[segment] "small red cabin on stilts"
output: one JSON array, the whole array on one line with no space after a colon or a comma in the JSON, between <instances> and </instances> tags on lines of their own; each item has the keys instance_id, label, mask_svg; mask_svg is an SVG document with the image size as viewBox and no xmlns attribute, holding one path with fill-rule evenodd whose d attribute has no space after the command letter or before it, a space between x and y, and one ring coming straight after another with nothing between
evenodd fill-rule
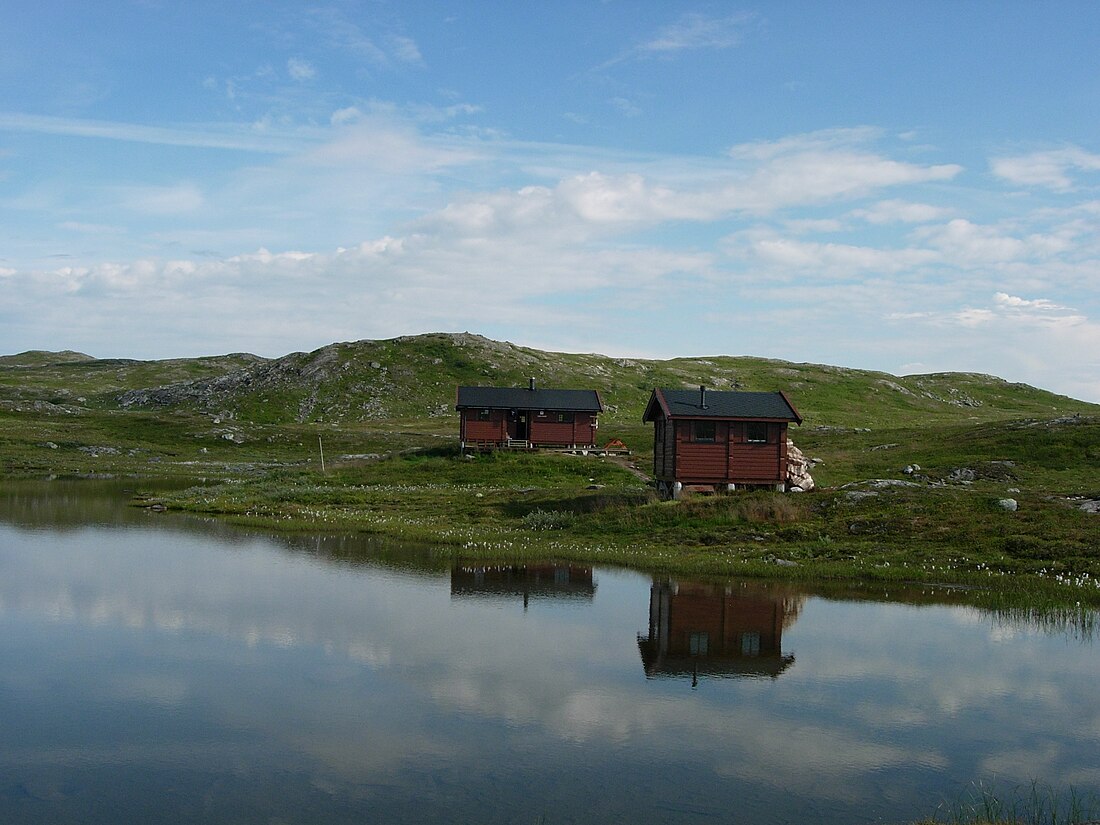
<instances>
[{"instance_id":1,"label":"small red cabin on stilts","mask_svg":"<svg viewBox=\"0 0 1100 825\"><path fill-rule=\"evenodd\" d=\"M599 414L604 408L597 390L553 389L538 389L533 378L527 388L514 388L459 386L457 390L456 410L460 412L460 444L461 448L514 448L561 447L575 449L595 448Z\"/></svg>"},{"instance_id":2,"label":"small red cabin on stilts","mask_svg":"<svg viewBox=\"0 0 1100 825\"><path fill-rule=\"evenodd\" d=\"M654 475L659 493L664 497L677 497L684 486L701 485L730 489L740 486L767 486L780 490L784 489L787 467L787 429L790 422L801 424L801 416L783 393L711 391L702 386L698 390L654 389L642 420L654 423Z\"/></svg>"}]
</instances>

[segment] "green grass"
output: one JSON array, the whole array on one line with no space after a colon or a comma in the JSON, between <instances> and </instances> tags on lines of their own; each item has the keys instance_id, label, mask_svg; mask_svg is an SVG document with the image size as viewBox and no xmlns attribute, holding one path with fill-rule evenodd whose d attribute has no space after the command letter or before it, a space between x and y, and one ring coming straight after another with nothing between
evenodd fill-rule
<instances>
[{"instance_id":1,"label":"green grass","mask_svg":"<svg viewBox=\"0 0 1100 825\"><path fill-rule=\"evenodd\" d=\"M967 788L958 799L941 803L935 816L918 821L915 825L1084 825L1095 821L1100 807L1100 800L1080 795L1072 786L1065 791L1037 782L1024 786L1010 786L994 781L976 783Z\"/></svg>"},{"instance_id":2,"label":"green grass","mask_svg":"<svg viewBox=\"0 0 1100 825\"><path fill-rule=\"evenodd\" d=\"M227 483L165 498L175 508L223 514L239 523L296 529L335 528L449 544L457 552L512 559L545 555L576 561L624 564L680 573L756 575L822 581L844 578L994 586L998 592L1028 592L1038 599L1094 601L1100 570L1100 518L1073 507L1069 497L1100 497L1100 407L986 376L961 374L897 377L880 373L754 358L720 357L655 361L543 352L471 336L429 336L340 344L267 362L243 355L155 362L99 361L71 353L27 353L0 359L0 475L7 478L114 474L224 479ZM707 384L712 387L787 391L807 420L790 434L814 464L819 490L799 497L759 492L658 503L645 483L610 459L492 453L469 459L456 454L455 384L524 385L529 375L543 386L599 387L608 411L601 417L600 440L619 439L631 446L637 469L650 469L652 430L640 420L651 387ZM164 407L120 409L117 396L127 389L235 375L226 391ZM972 484L949 483L955 470L968 470ZM1005 512L996 502L1007 497L1019 501L1018 512ZM320 473L318 438L323 442L328 472ZM911 486L875 486L873 479L911 482ZM915 463L921 470L904 476L901 468Z\"/></svg>"},{"instance_id":3,"label":"green grass","mask_svg":"<svg viewBox=\"0 0 1100 825\"><path fill-rule=\"evenodd\" d=\"M970 485L884 487L854 499L850 490L836 489L798 496L767 492L691 497L678 502L659 502L647 485L609 459L541 454L490 453L464 459L452 447L335 467L324 475L315 469L282 469L249 481L199 488L163 498L171 508L226 515L239 523L275 525L288 530L344 529L448 544L481 557L513 560L550 556L566 560L613 563L673 573L754 575L809 580L852 578L872 581L963 584L1063 603L1100 604L1100 524L1096 518L1047 493L1017 493L1021 510L1011 513L997 506L1005 480L981 480Z\"/></svg>"},{"instance_id":4,"label":"green grass","mask_svg":"<svg viewBox=\"0 0 1100 825\"><path fill-rule=\"evenodd\" d=\"M154 362L81 360L39 353L0 359L0 400L4 390L61 398L85 397L86 404L110 407L120 391L211 378L249 367L251 379L205 412L229 411L239 420L269 423L346 423L400 419L452 419L455 387L459 384L525 385L532 376L544 387L591 387L599 389L608 408L601 421L626 436L625 440L638 450L648 439L639 419L652 388L707 385L715 389L786 390L810 426L886 429L953 423L976 423L1026 417L1047 418L1070 412L1100 413L1099 407L1030 387L976 374L941 374L899 377L878 372L748 357L715 356L666 360L616 359L598 355L545 352L470 335L436 335L334 344L311 353L296 353L268 363L245 355Z\"/></svg>"}]
</instances>

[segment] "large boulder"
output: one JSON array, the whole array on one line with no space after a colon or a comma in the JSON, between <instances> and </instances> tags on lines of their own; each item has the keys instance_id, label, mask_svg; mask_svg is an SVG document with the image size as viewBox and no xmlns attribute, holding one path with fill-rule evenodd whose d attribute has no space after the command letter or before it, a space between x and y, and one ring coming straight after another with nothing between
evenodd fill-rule
<instances>
[{"instance_id":1,"label":"large boulder","mask_svg":"<svg viewBox=\"0 0 1100 825\"><path fill-rule=\"evenodd\" d=\"M797 490L807 492L814 489L815 483L809 471L812 465L810 460L788 439L787 444L787 474L786 483L787 489L792 491Z\"/></svg>"}]
</instances>

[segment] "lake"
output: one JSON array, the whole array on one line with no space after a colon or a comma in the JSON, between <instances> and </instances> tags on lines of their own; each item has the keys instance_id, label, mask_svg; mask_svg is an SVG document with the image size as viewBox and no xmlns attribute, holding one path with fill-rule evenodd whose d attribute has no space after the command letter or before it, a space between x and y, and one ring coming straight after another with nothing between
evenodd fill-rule
<instances>
[{"instance_id":1,"label":"lake","mask_svg":"<svg viewBox=\"0 0 1100 825\"><path fill-rule=\"evenodd\" d=\"M927 587L897 592L744 581L692 581L577 565L456 565L435 550L355 536L281 535L236 529L212 520L128 508L127 481L6 484L0 494L0 822L37 823L411 823L906 822L956 804L978 785L1029 794L1033 781L1084 797L1100 795L1100 660L1088 626L1017 620L970 606L967 591Z\"/></svg>"}]
</instances>

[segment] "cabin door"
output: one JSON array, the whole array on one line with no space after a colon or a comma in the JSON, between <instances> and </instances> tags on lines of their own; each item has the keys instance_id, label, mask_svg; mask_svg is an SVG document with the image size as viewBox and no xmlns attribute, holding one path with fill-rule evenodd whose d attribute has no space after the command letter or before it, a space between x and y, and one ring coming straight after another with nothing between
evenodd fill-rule
<instances>
[{"instance_id":1,"label":"cabin door","mask_svg":"<svg viewBox=\"0 0 1100 825\"><path fill-rule=\"evenodd\" d=\"M527 440L529 431L528 422L528 413L524 412L520 412L517 416L515 440Z\"/></svg>"}]
</instances>

